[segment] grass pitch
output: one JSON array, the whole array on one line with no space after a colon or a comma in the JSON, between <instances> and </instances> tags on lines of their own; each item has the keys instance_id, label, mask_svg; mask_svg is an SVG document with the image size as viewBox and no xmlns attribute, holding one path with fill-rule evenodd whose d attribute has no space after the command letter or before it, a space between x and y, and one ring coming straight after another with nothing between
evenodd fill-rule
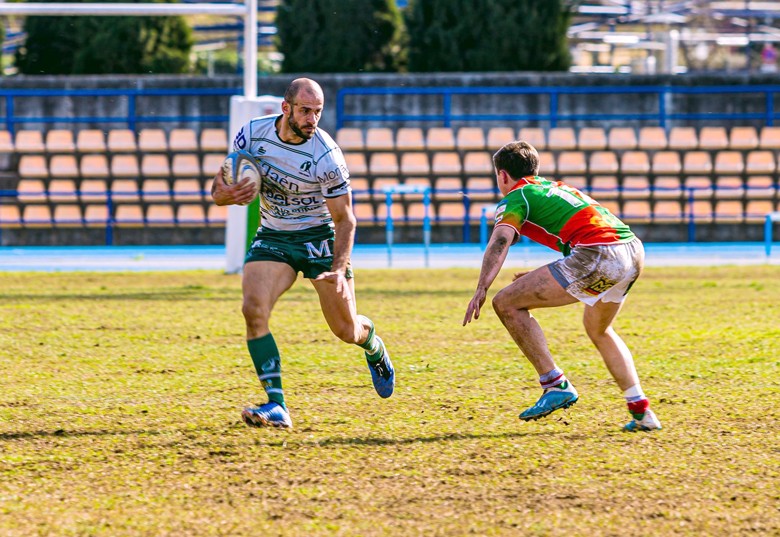
<instances>
[{"instance_id":1,"label":"grass pitch","mask_svg":"<svg viewBox=\"0 0 780 537\"><path fill-rule=\"evenodd\" d=\"M537 422L523 423L516 416L540 395L535 375L489 307L478 322L460 326L477 277L477 270L357 271L358 308L375 320L398 369L396 394L387 401L376 397L360 350L337 341L325 327L312 286L301 280L278 304L271 324L282 353L285 390L295 428L292 432L248 428L239 420L242 406L266 401L245 350L239 278L214 272L99 274L0 274L0 535L115 536L162 535L180 536L583 535L780 535L779 425L780 279L777 267L648 269L634 288L616 326L634 353L642 382L665 429L646 435L620 432L628 417L621 395L581 328L581 306L536 311L558 361L582 395L578 405ZM504 270L489 296L511 280L511 270Z\"/></svg>"}]
</instances>

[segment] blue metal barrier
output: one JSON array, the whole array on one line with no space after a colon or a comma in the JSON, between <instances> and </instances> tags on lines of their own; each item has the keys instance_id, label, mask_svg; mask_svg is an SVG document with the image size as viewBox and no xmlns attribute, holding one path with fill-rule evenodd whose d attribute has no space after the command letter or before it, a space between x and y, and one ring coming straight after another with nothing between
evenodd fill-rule
<instances>
[{"instance_id":1,"label":"blue metal barrier","mask_svg":"<svg viewBox=\"0 0 780 537\"><path fill-rule=\"evenodd\" d=\"M16 131L16 124L87 123L107 123L123 124L134 131L139 123L196 122L228 123L229 115L185 115L167 116L138 114L138 98L176 96L189 96L196 97L241 95L241 88L235 88L127 89L0 89L0 100L5 100L5 115L2 119L6 129L12 133ZM127 99L127 114L115 116L53 116L33 117L16 115L17 100L31 97L114 97Z\"/></svg>"},{"instance_id":2,"label":"blue metal barrier","mask_svg":"<svg viewBox=\"0 0 780 537\"><path fill-rule=\"evenodd\" d=\"M545 122L551 127L555 127L561 121L581 121L636 120L656 123L665 128L670 120L760 120L771 126L780 115L775 109L775 94L780 93L780 85L739 85L735 86L701 86L697 87L657 86L549 87L403 87L341 88L337 95L337 129L351 122L391 122L418 121L439 123L448 128L455 121L468 122L491 121L532 121ZM655 96L657 111L649 113L563 113L559 110L559 96L564 95L602 95L606 94L647 94ZM758 94L763 96L765 111L753 113L720 112L714 113L675 113L668 110L668 96L692 94ZM540 95L548 98L549 113L501 113L497 114L471 113L455 114L452 109L452 98L456 95ZM439 113L378 114L353 114L348 112L346 98L353 96L363 97L372 95L420 96L429 95L441 96L442 104Z\"/></svg>"},{"instance_id":3,"label":"blue metal barrier","mask_svg":"<svg viewBox=\"0 0 780 537\"><path fill-rule=\"evenodd\" d=\"M767 214L765 218L764 235L764 239L766 256L769 257L771 254L772 243L773 233L773 226L774 222L780 222L780 212L773 212Z\"/></svg>"}]
</instances>

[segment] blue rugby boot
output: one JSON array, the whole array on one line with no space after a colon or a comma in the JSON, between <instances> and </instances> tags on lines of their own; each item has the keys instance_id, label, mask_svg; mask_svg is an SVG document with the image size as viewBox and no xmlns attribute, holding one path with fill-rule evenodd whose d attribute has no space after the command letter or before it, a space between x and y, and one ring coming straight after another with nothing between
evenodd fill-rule
<instances>
[{"instance_id":1,"label":"blue rugby boot","mask_svg":"<svg viewBox=\"0 0 780 537\"><path fill-rule=\"evenodd\" d=\"M383 341L379 336L375 336L380 346L382 354L380 360L374 362L370 361L368 353L366 353L367 364L370 371L374 387L379 396L383 398L388 398L393 394L395 382L395 373L393 365L390 359L390 356Z\"/></svg>"},{"instance_id":2,"label":"blue rugby boot","mask_svg":"<svg viewBox=\"0 0 780 537\"><path fill-rule=\"evenodd\" d=\"M245 408L242 412L242 418L247 425L257 427L267 427L292 428L292 421L286 409L278 403L272 401L258 407L251 407Z\"/></svg>"},{"instance_id":3,"label":"blue rugby boot","mask_svg":"<svg viewBox=\"0 0 780 537\"><path fill-rule=\"evenodd\" d=\"M630 432L660 430L662 427L660 422L651 409L647 409L641 419L635 418L623 427L623 431Z\"/></svg>"},{"instance_id":4,"label":"blue rugby boot","mask_svg":"<svg viewBox=\"0 0 780 537\"><path fill-rule=\"evenodd\" d=\"M520 419L526 421L536 420L548 415L556 410L568 408L578 401L578 394L576 390L570 382L567 381L558 386L545 389L543 394L537 402L531 407L522 412L519 416Z\"/></svg>"}]
</instances>

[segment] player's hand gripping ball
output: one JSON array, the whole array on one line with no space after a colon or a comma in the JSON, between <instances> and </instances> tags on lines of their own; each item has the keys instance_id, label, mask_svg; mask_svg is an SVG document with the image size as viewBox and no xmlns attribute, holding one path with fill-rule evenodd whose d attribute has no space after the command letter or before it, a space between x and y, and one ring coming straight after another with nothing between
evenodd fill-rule
<instances>
[{"instance_id":1,"label":"player's hand gripping ball","mask_svg":"<svg viewBox=\"0 0 780 537\"><path fill-rule=\"evenodd\" d=\"M261 173L254 158L246 151L242 150L238 150L227 155L222 167L222 177L224 182L228 185L235 184L248 177L253 186L256 196L259 191L261 179Z\"/></svg>"}]
</instances>

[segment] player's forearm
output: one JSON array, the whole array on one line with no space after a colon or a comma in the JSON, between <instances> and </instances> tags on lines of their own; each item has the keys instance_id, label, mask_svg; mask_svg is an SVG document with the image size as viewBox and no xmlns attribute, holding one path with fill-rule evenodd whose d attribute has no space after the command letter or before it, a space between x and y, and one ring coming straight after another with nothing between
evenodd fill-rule
<instances>
[{"instance_id":1,"label":"player's forearm","mask_svg":"<svg viewBox=\"0 0 780 537\"><path fill-rule=\"evenodd\" d=\"M484 255L479 279L477 285L478 289L488 290L497 276L506 258L510 244L509 239L503 236L494 235L489 242Z\"/></svg>"}]
</instances>

